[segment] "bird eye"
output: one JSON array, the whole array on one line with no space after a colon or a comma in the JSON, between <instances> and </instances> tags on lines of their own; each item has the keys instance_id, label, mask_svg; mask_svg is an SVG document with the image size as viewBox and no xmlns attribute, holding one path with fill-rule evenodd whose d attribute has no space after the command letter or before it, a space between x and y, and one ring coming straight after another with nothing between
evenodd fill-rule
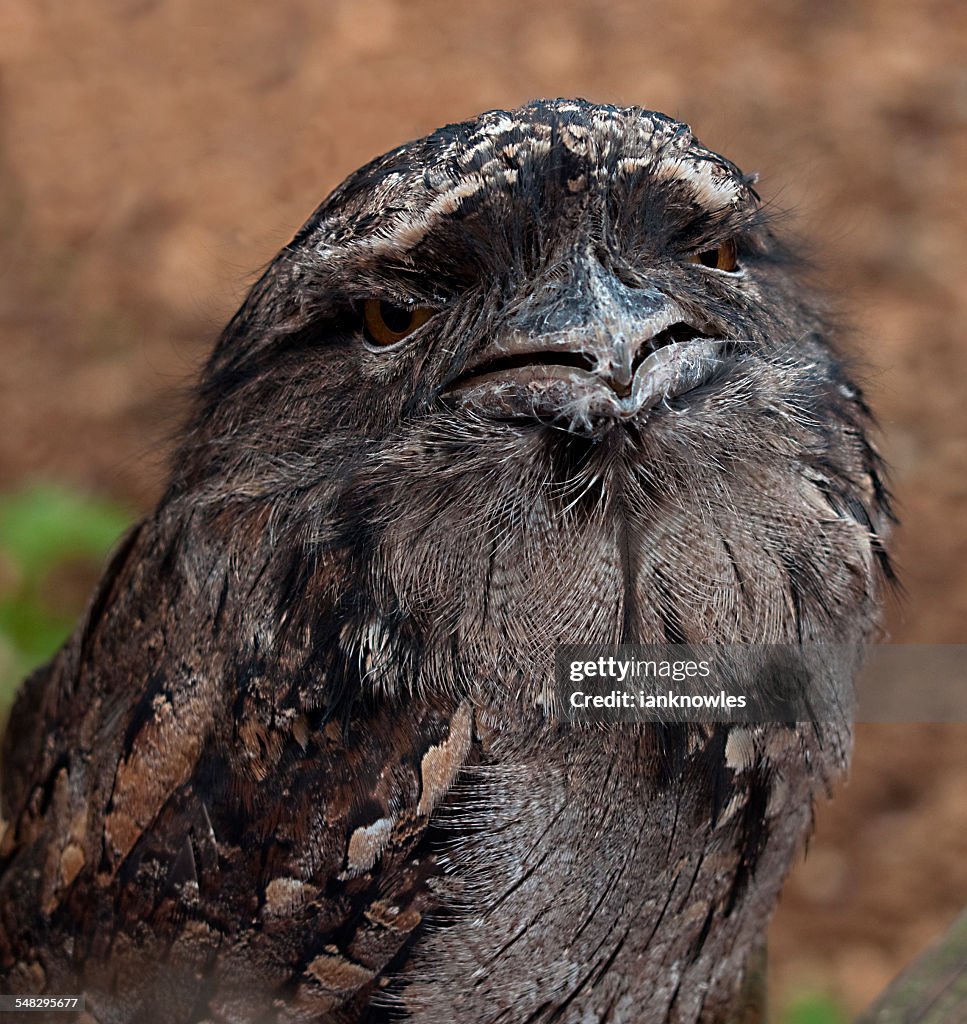
<instances>
[{"instance_id":1,"label":"bird eye","mask_svg":"<svg viewBox=\"0 0 967 1024\"><path fill-rule=\"evenodd\" d=\"M715 247L689 256L687 261L725 272L734 272L738 269L737 248L735 241L730 239Z\"/></svg>"},{"instance_id":2,"label":"bird eye","mask_svg":"<svg viewBox=\"0 0 967 1024\"><path fill-rule=\"evenodd\" d=\"M434 312L432 308L418 307L407 307L376 299L371 299L364 302L363 313L364 325L368 339L374 344L380 346L391 346L415 331L429 319Z\"/></svg>"}]
</instances>

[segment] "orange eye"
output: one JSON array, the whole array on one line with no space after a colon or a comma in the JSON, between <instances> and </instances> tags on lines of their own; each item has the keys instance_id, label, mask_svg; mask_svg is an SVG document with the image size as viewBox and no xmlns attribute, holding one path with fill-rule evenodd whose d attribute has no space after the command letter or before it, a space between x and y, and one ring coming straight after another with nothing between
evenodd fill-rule
<instances>
[{"instance_id":1,"label":"orange eye","mask_svg":"<svg viewBox=\"0 0 967 1024\"><path fill-rule=\"evenodd\" d=\"M692 255L687 258L689 262L703 265L710 268L728 272L733 272L738 269L737 248L735 240L729 240L716 247Z\"/></svg>"},{"instance_id":2,"label":"orange eye","mask_svg":"<svg viewBox=\"0 0 967 1024\"><path fill-rule=\"evenodd\" d=\"M415 331L426 322L434 312L432 308L416 307L411 308L376 299L371 299L364 302L363 313L364 323L367 336L372 343L381 346L393 345Z\"/></svg>"}]
</instances>

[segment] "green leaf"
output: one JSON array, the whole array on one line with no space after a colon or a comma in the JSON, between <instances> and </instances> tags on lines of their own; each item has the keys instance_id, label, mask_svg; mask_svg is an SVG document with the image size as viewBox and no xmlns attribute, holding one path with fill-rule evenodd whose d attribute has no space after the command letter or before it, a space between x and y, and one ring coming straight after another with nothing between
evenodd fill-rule
<instances>
[{"instance_id":1,"label":"green leaf","mask_svg":"<svg viewBox=\"0 0 967 1024\"><path fill-rule=\"evenodd\" d=\"M55 566L70 558L103 559L131 521L131 516L110 502L89 498L55 484L38 484L17 492L0 497L0 549L29 582L36 581Z\"/></svg>"},{"instance_id":2,"label":"green leaf","mask_svg":"<svg viewBox=\"0 0 967 1024\"><path fill-rule=\"evenodd\" d=\"M72 627L72 621L52 614L33 601L15 598L0 599L0 634L19 656L31 665L35 665L51 657L59 648L67 637Z\"/></svg>"},{"instance_id":3,"label":"green leaf","mask_svg":"<svg viewBox=\"0 0 967 1024\"><path fill-rule=\"evenodd\" d=\"M798 997L790 1003L781 1019L783 1024L848 1024L848 1017L838 1004L828 996L816 994Z\"/></svg>"},{"instance_id":4,"label":"green leaf","mask_svg":"<svg viewBox=\"0 0 967 1024\"><path fill-rule=\"evenodd\" d=\"M68 637L75 619L83 610L83 591L65 590L55 572L63 567L76 572L78 564L93 577L130 522L131 516L117 506L101 499L94 499L56 484L37 484L0 497L0 716L23 678L32 669L51 658Z\"/></svg>"}]
</instances>

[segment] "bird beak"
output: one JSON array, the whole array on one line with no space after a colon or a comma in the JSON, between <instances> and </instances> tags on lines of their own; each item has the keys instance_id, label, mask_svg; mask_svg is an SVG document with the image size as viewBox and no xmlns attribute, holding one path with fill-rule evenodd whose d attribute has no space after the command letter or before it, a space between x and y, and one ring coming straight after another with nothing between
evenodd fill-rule
<instances>
[{"instance_id":1,"label":"bird beak","mask_svg":"<svg viewBox=\"0 0 967 1024\"><path fill-rule=\"evenodd\" d=\"M572 429L585 430L597 423L641 417L646 410L707 380L719 363L724 339L713 337L708 326L691 321L677 302L655 288L633 288L623 283L592 257L575 265L563 280L547 282L508 313L504 328L485 349L472 358L467 369L446 388L444 395L464 407L498 418L566 421Z\"/></svg>"}]
</instances>

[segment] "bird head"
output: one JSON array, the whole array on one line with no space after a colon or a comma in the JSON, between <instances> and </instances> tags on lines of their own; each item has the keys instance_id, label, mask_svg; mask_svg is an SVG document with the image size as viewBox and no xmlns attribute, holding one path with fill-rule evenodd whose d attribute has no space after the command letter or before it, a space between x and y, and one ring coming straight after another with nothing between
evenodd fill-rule
<instances>
[{"instance_id":1,"label":"bird head","mask_svg":"<svg viewBox=\"0 0 967 1024\"><path fill-rule=\"evenodd\" d=\"M558 99L485 114L394 149L355 172L329 196L265 272L223 334L205 373L195 422L180 457L173 491L196 504L254 504L264 510L263 530L296 552L287 579L309 580L307 565L350 565L320 600L359 652L416 646L449 662L457 648L475 664L500 662L500 651L535 657L560 641L787 640L841 629L843 607L873 602L870 564L885 506L862 399L831 342L827 322L746 174L699 142L686 124L648 110Z\"/></svg>"},{"instance_id":2,"label":"bird head","mask_svg":"<svg viewBox=\"0 0 967 1024\"><path fill-rule=\"evenodd\" d=\"M266 358L282 364L286 353L325 353L332 372L311 382L332 428L348 425L401 435L420 420L503 422L515 430L544 426L597 439L621 424L644 424L757 349L792 349L790 331L798 331L799 351L809 350L809 334L821 325L791 298L793 281L776 281L788 258L773 236L751 182L736 166L699 144L686 125L651 111L559 101L539 102L514 112L494 111L395 149L359 170L333 192L270 268L224 336L209 371L209 389L218 400L262 371Z\"/></svg>"}]
</instances>

